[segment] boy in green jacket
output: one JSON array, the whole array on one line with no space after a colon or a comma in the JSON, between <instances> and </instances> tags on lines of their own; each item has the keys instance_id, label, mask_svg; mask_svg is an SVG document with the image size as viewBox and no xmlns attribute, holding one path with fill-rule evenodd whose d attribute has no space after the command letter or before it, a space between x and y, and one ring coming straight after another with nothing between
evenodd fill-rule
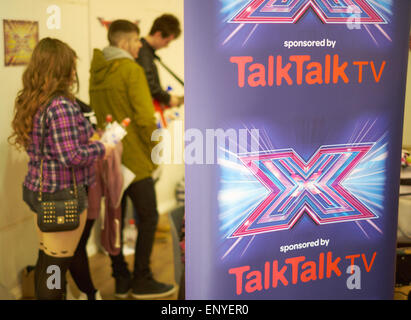
<instances>
[{"instance_id":1,"label":"boy in green jacket","mask_svg":"<svg viewBox=\"0 0 411 320\"><path fill-rule=\"evenodd\" d=\"M95 48L90 71L90 104L96 114L99 128L103 128L107 114L111 114L114 120L120 123L125 117L132 119L127 129L127 134L123 140L123 152L122 163L135 174L135 178L125 192L122 200L123 222L126 196L130 197L138 215L137 223L138 237L136 242L133 278L132 279L122 252L117 256L110 256L112 260L113 276L116 281L116 297L127 298L130 288L133 297L140 299L150 299L169 295L175 291L175 286L158 282L153 279L150 268L150 260L158 218L156 198L152 173L155 167L151 159L151 152L155 144L151 139L152 132L157 128L154 115L154 109L147 81L143 69L133 60L137 58L141 45L138 26L126 20L117 20L111 23L108 33L109 46L101 50Z\"/></svg>"}]
</instances>

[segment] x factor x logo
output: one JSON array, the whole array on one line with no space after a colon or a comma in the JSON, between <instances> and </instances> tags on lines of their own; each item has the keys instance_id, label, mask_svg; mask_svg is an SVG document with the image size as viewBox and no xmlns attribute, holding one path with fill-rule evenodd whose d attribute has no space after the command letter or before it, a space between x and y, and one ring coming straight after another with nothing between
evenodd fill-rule
<instances>
[{"instance_id":1,"label":"x factor x logo","mask_svg":"<svg viewBox=\"0 0 411 320\"><path fill-rule=\"evenodd\" d=\"M360 143L362 144L325 146L320 147L307 163L292 149L270 151L262 154L255 154L239 156L240 160L269 191L267 197L251 210L247 217L233 233L230 237L237 237L289 229L293 227L305 212L318 225L377 218L377 216L343 185L344 181L356 167L372 147L374 143Z\"/></svg>"},{"instance_id":2,"label":"x factor x logo","mask_svg":"<svg viewBox=\"0 0 411 320\"><path fill-rule=\"evenodd\" d=\"M230 22L235 23L295 23L306 13L309 8L312 8L322 22L328 24L344 24L348 23L369 24L382 24L387 22L371 4L370 0L252 0L232 18Z\"/></svg>"}]
</instances>

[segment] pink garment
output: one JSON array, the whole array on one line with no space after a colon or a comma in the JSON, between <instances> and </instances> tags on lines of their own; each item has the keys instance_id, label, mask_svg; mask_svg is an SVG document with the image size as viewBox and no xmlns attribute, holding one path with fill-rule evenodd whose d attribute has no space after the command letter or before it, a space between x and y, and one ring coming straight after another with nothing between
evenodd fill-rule
<instances>
[{"instance_id":1,"label":"pink garment","mask_svg":"<svg viewBox=\"0 0 411 320\"><path fill-rule=\"evenodd\" d=\"M120 240L121 226L121 199L123 183L123 177L121 167L121 160L123 148L121 141L106 160L99 160L95 162L96 179L96 183L88 188L88 219L94 220L99 217L101 209L101 198L105 196L105 212L102 218L101 244L110 255L119 255L121 246Z\"/></svg>"}]
</instances>

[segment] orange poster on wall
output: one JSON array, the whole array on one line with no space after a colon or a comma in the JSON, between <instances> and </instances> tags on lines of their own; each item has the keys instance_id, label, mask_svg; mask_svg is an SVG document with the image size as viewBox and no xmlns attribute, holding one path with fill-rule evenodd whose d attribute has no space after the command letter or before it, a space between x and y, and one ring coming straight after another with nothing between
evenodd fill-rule
<instances>
[{"instance_id":1,"label":"orange poster on wall","mask_svg":"<svg viewBox=\"0 0 411 320\"><path fill-rule=\"evenodd\" d=\"M5 66L11 66L26 65L29 61L31 54L39 39L39 29L38 22L34 21L3 20L4 40L4 51L5 49L4 60Z\"/></svg>"}]
</instances>

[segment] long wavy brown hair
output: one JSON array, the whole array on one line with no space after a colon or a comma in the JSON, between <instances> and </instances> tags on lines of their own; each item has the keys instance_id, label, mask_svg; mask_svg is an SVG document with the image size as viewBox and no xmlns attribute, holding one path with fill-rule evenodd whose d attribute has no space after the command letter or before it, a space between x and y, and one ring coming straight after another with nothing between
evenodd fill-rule
<instances>
[{"instance_id":1,"label":"long wavy brown hair","mask_svg":"<svg viewBox=\"0 0 411 320\"><path fill-rule=\"evenodd\" d=\"M12 123L13 132L8 139L9 143L19 149L28 147L31 142L31 134L33 127L33 120L34 116L38 110L44 108L50 100L57 96L61 95L71 100L76 100L73 93L76 85L78 91L78 79L76 71L76 62L77 56L74 50L70 48L67 44L57 39L47 38L43 38L37 45L33 51L29 64L23 74L23 89L20 90L15 101L14 116Z\"/></svg>"}]
</instances>

